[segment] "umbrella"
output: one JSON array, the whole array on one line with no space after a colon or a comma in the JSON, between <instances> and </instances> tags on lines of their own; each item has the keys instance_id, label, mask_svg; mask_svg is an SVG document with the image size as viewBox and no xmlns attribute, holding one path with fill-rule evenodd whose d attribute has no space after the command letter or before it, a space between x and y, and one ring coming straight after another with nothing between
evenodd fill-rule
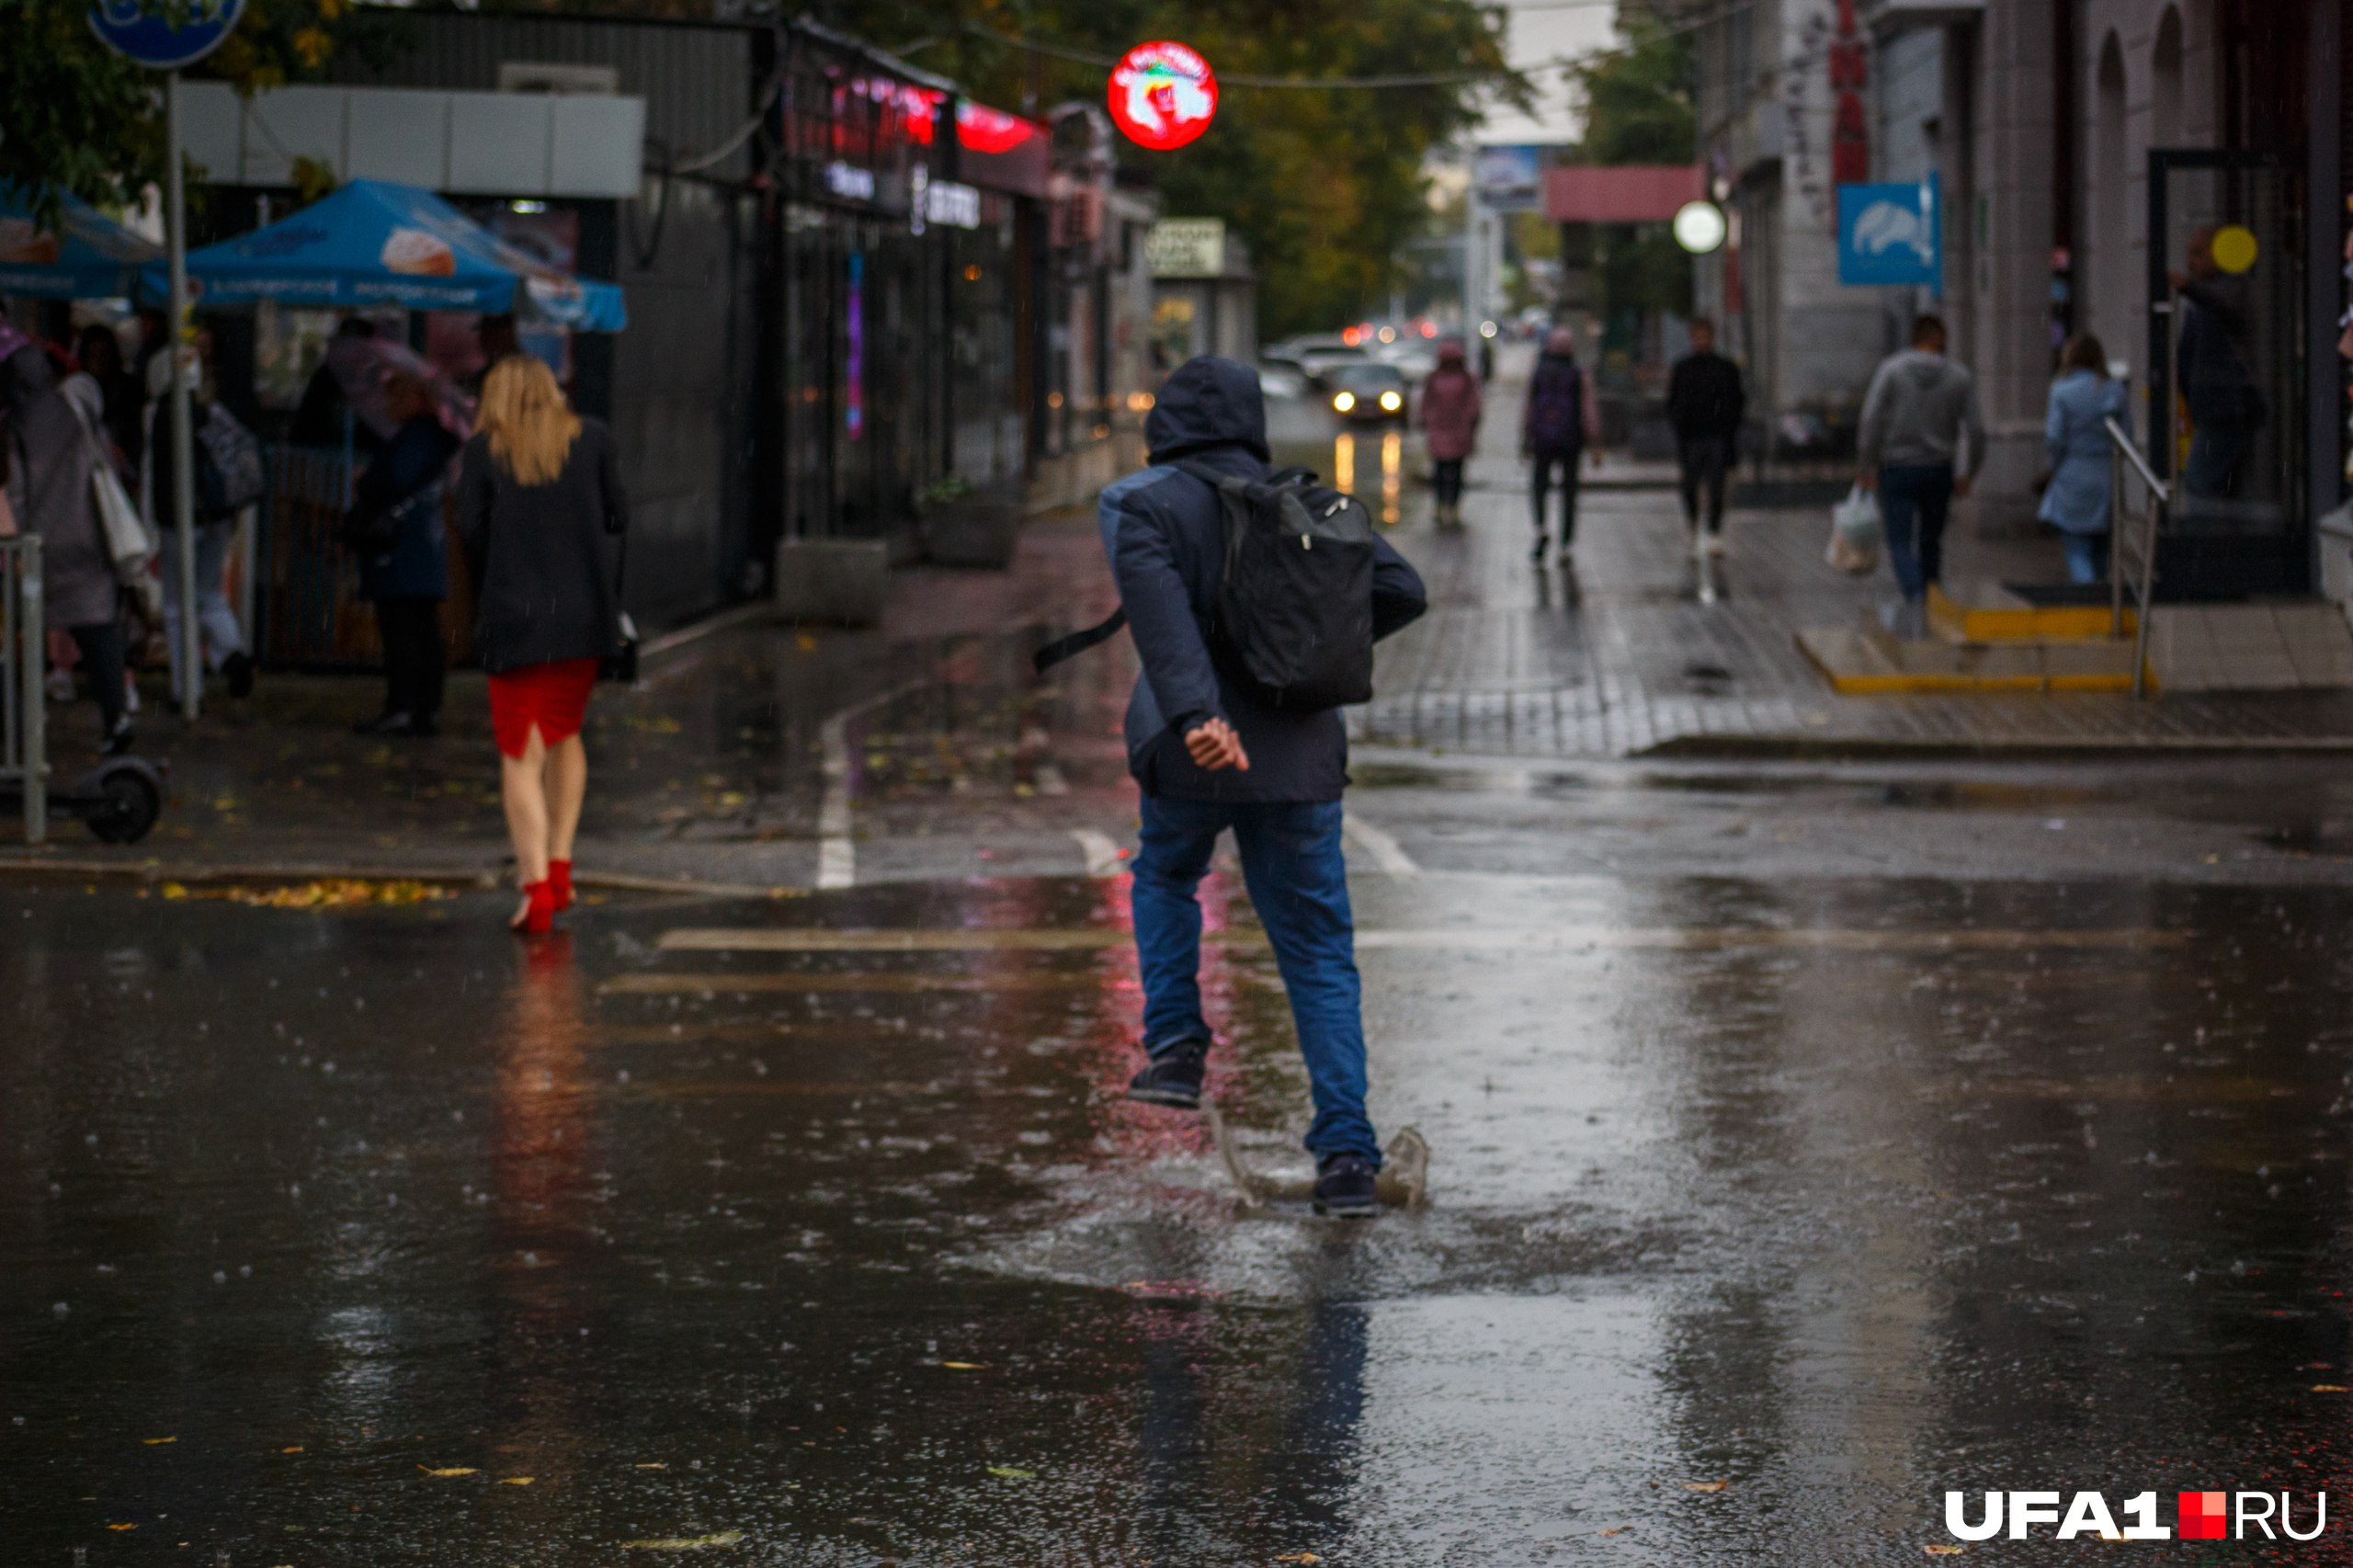
<instances>
[{"instance_id":1,"label":"umbrella","mask_svg":"<svg viewBox=\"0 0 2353 1568\"><path fill-rule=\"evenodd\" d=\"M437 195L418 187L361 178L267 226L189 253L187 269L203 304L219 306L269 299L285 304L335 308L394 305L413 310L502 312L585 331L619 331L627 324L622 290L612 283L578 279L490 233ZM142 274L144 285L155 294L164 290L164 267L153 264Z\"/></svg>"},{"instance_id":2,"label":"umbrella","mask_svg":"<svg viewBox=\"0 0 2353 1568\"><path fill-rule=\"evenodd\" d=\"M162 248L113 222L74 198L60 193L61 210L54 226L44 226L32 216L32 203L21 187L0 184L0 292L63 299L97 299L125 296L133 291L142 267L163 257Z\"/></svg>"},{"instance_id":3,"label":"umbrella","mask_svg":"<svg viewBox=\"0 0 2353 1568\"><path fill-rule=\"evenodd\" d=\"M405 373L425 383L436 396L439 418L461 440L472 434L474 403L436 366L406 347L385 339L338 335L329 340L324 359L354 415L387 440L398 429L388 401L387 389L393 375Z\"/></svg>"}]
</instances>

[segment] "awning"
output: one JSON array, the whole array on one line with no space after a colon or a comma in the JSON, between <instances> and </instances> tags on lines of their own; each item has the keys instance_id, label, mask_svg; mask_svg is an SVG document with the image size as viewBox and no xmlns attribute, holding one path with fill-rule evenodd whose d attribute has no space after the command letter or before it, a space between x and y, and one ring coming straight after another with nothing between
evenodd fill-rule
<instances>
[{"instance_id":1,"label":"awning","mask_svg":"<svg viewBox=\"0 0 2353 1568\"><path fill-rule=\"evenodd\" d=\"M141 267L163 256L162 248L116 223L73 197L60 194L61 210L55 228L42 228L31 215L32 204L18 187L0 185L0 292L48 298L94 299L127 296L134 290Z\"/></svg>"},{"instance_id":2,"label":"awning","mask_svg":"<svg viewBox=\"0 0 2353 1568\"><path fill-rule=\"evenodd\" d=\"M282 304L346 309L387 305L423 311L502 312L586 331L620 331L627 324L623 291L616 284L574 278L499 239L431 191L362 178L268 226L191 252L187 260L192 292L207 307L270 300ZM143 269L142 287L159 298L165 290L165 267L158 262Z\"/></svg>"},{"instance_id":3,"label":"awning","mask_svg":"<svg viewBox=\"0 0 2353 1568\"><path fill-rule=\"evenodd\" d=\"M1622 223L1670 222L1680 206L1705 196L1703 170L1695 165L1557 165L1543 172L1544 215L1551 222Z\"/></svg>"}]
</instances>

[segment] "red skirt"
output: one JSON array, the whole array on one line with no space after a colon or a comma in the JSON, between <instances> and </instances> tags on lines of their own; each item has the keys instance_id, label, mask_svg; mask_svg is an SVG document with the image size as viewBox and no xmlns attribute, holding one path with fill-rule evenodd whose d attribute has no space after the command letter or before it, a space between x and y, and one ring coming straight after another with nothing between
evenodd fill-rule
<instances>
[{"instance_id":1,"label":"red skirt","mask_svg":"<svg viewBox=\"0 0 2353 1568\"><path fill-rule=\"evenodd\" d=\"M488 677L491 713L495 741L501 755L519 760L526 755L531 730L537 726L544 746L551 747L578 733L600 664L597 658L576 658L519 666Z\"/></svg>"}]
</instances>

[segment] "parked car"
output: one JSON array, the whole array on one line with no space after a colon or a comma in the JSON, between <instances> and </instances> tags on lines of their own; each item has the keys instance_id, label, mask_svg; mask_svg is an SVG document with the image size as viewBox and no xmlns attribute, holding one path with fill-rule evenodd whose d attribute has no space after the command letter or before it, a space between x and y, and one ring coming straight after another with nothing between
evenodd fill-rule
<instances>
[{"instance_id":1,"label":"parked car","mask_svg":"<svg viewBox=\"0 0 2353 1568\"><path fill-rule=\"evenodd\" d=\"M1368 362L1336 367L1326 377L1333 410L1352 422L1402 422L1406 416L1409 386L1398 367L1384 363Z\"/></svg>"}]
</instances>

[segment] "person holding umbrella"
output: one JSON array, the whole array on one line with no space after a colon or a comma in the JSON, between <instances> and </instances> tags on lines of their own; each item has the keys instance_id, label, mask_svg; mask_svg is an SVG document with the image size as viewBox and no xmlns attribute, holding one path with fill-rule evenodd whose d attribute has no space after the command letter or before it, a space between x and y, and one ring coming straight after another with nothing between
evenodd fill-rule
<instances>
[{"instance_id":1,"label":"person holding umbrella","mask_svg":"<svg viewBox=\"0 0 2353 1568\"><path fill-rule=\"evenodd\" d=\"M438 417L436 392L421 378L404 371L393 373L384 392L396 424L392 436L358 479L348 536L359 561L360 594L373 604L383 650L388 693L382 713L356 726L358 733L428 737L436 733L446 671L439 608L449 591L443 508L445 470L460 444Z\"/></svg>"}]
</instances>

